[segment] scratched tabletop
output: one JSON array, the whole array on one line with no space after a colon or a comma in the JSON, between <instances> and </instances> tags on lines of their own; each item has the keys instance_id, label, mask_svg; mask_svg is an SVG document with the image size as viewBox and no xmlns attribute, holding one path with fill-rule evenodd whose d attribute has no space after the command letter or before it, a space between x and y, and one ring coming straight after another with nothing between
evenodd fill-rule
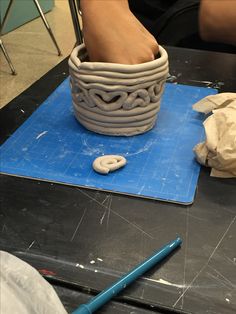
<instances>
[{"instance_id":1,"label":"scratched tabletop","mask_svg":"<svg viewBox=\"0 0 236 314\"><path fill-rule=\"evenodd\" d=\"M68 312L101 290L167 242L179 235L184 241L182 247L163 263L152 270L128 288L115 300L102 309L98 313L134 313L138 314L155 313L196 313L233 314L236 310L236 179L221 180L209 177L209 169L202 168L197 189L196 200L192 206L184 206L127 196L78 188L51 183L2 175L1 179L0 240L0 248L12 253L33 265L53 284ZM236 55L198 51L179 48L168 48L170 58L171 74L177 77L177 83L188 84L217 88L221 91L235 91L236 83ZM64 61L1 111L3 126L2 142L8 138L47 97L58 84L65 79L67 71L67 61Z\"/></svg>"}]
</instances>

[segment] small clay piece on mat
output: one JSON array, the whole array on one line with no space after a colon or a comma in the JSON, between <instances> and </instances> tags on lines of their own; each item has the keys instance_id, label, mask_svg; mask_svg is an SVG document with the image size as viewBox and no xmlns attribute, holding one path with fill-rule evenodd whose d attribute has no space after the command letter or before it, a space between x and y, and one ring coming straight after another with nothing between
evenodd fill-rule
<instances>
[{"instance_id":1,"label":"small clay piece on mat","mask_svg":"<svg viewBox=\"0 0 236 314\"><path fill-rule=\"evenodd\" d=\"M88 62L87 52L84 43L73 50L69 60L69 67L70 69L72 97L75 115L78 121L86 128L97 133L116 136L129 136L143 133L151 129L155 124L160 107L160 102L168 72L168 55L164 49L159 45L160 57L150 62L134 65L127 65L110 63L94 62Z\"/></svg>"},{"instance_id":2,"label":"small clay piece on mat","mask_svg":"<svg viewBox=\"0 0 236 314\"><path fill-rule=\"evenodd\" d=\"M105 156L101 156L95 159L93 163L93 169L97 172L103 174L107 174L112 171L114 171L124 166L127 162L125 158L121 156L115 155L103 155Z\"/></svg>"}]
</instances>

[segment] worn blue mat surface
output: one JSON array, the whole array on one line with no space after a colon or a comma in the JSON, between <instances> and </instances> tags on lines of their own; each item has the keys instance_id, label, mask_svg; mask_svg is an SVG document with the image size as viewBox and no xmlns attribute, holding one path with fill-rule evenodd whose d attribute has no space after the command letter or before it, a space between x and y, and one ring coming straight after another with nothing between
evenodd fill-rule
<instances>
[{"instance_id":1,"label":"worn blue mat surface","mask_svg":"<svg viewBox=\"0 0 236 314\"><path fill-rule=\"evenodd\" d=\"M204 134L202 124L204 117L192 110L192 104L207 95L217 93L212 89L179 85L167 84L163 98L157 126L152 130L145 134L128 138L122 137L111 137L99 135L86 130L75 120L72 109L69 83L67 78L53 93L32 115L0 148L1 160L1 171L8 174L57 182L78 186L83 186L175 202L187 204L193 202L196 187L199 174L200 166L196 163L192 149L202 139ZM123 168L106 176L95 173L91 166L94 159L102 154L119 154L127 158L128 164Z\"/></svg>"}]
</instances>

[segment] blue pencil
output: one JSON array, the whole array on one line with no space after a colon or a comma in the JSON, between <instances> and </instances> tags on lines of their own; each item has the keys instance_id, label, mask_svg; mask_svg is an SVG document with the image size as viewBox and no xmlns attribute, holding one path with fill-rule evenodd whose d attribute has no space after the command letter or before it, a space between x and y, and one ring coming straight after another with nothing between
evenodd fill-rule
<instances>
[{"instance_id":1,"label":"blue pencil","mask_svg":"<svg viewBox=\"0 0 236 314\"><path fill-rule=\"evenodd\" d=\"M159 262L169 255L171 252L181 245L182 241L180 237L177 238L164 246L143 262L138 265L133 269L129 272L123 276L116 282L93 298L86 304L82 304L79 308L75 310L72 314L91 314L97 310L106 303L113 297L117 295L120 291L124 289L139 277L149 270Z\"/></svg>"}]
</instances>

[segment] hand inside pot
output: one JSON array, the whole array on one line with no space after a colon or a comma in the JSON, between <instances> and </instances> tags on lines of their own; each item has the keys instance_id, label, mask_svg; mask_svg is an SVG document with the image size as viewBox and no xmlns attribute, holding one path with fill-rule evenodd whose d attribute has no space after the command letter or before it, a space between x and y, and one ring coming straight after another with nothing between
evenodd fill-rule
<instances>
[{"instance_id":1,"label":"hand inside pot","mask_svg":"<svg viewBox=\"0 0 236 314\"><path fill-rule=\"evenodd\" d=\"M95 62L105 62L125 64L138 64L152 61L158 53L158 45L155 39L144 27L131 12L127 0L111 1L102 0L98 1L94 0L82 0L81 5L83 24L83 31L85 43L89 56L90 61Z\"/></svg>"}]
</instances>

